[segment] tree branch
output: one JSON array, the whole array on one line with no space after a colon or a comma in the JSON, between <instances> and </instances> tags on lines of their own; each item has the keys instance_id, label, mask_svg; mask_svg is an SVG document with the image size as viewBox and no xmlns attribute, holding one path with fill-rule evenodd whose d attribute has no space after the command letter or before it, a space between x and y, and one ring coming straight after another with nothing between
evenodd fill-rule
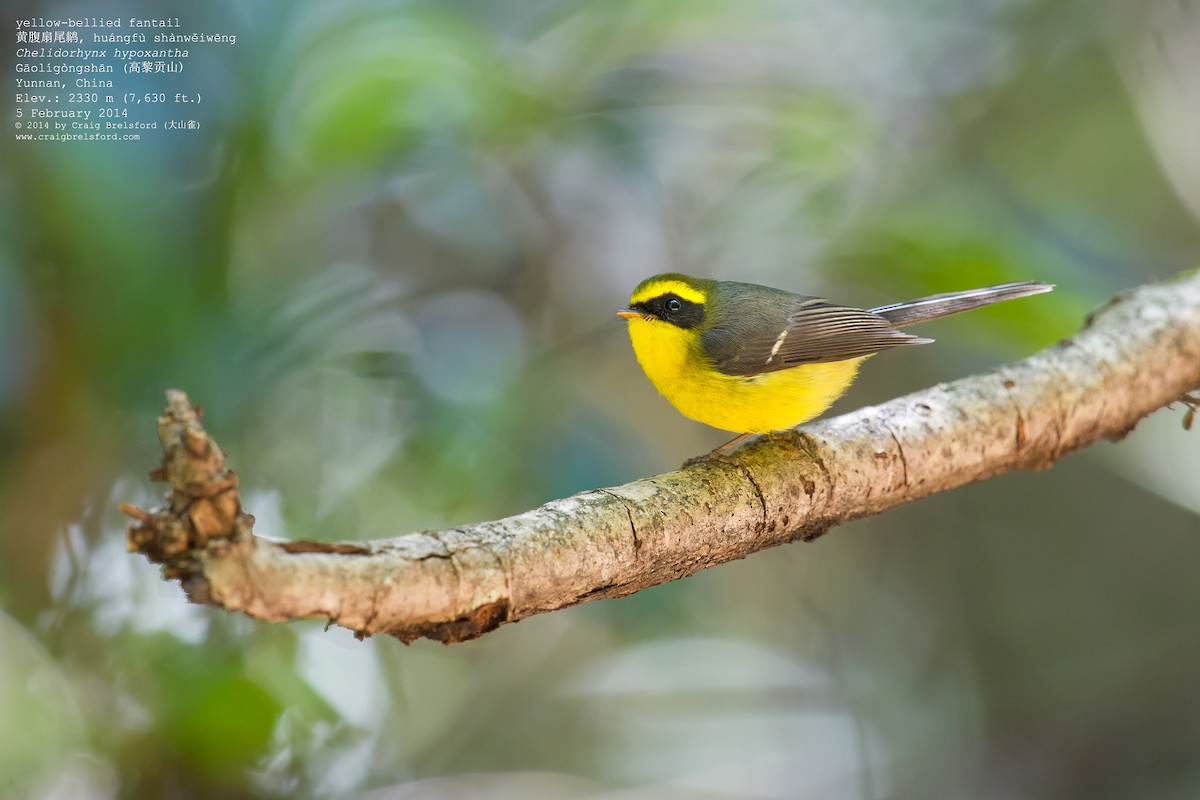
<instances>
[{"instance_id":1,"label":"tree branch","mask_svg":"<svg viewBox=\"0 0 1200 800\"><path fill-rule=\"evenodd\" d=\"M1040 469L1102 438L1121 439L1147 414L1200 386L1200 272L1122 294L1089 317L1082 332L1023 361L759 441L719 461L699 460L680 470L610 488L585 492L506 519L361 543L271 540L252 534L253 517L241 511L235 478L183 392L169 391L166 415L158 420L165 461L152 476L171 483L168 507L153 513L122 505L130 516L129 547L162 564L165 577L180 579L188 598L272 622L317 616L354 630L361 637L385 631L407 642L422 636L451 643L474 638L502 624L593 599L621 596L786 542L816 539L833 526L1012 469Z\"/></svg>"}]
</instances>

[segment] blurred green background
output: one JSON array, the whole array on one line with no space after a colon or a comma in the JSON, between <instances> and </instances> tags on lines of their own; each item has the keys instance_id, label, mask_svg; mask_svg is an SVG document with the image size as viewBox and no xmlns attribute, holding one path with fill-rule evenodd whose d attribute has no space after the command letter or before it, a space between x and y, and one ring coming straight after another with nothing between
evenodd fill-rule
<instances>
[{"instance_id":1,"label":"blurred green background","mask_svg":"<svg viewBox=\"0 0 1200 800\"><path fill-rule=\"evenodd\" d=\"M190 604L142 558L126 555L118 500L153 506L162 490L145 478L160 456L153 426L167 387L187 389L238 472L259 533L300 538L371 538L504 516L574 492L655 474L720 443L724 435L678 416L640 374L615 310L640 278L665 270L760 282L864 306L1017 278L1055 281L1056 293L927 326L937 345L873 358L838 410L869 404L1018 358L1077 330L1085 311L1119 290L1196 266L1200 228L1200 3L1183 0L798 0L794 2L357 2L246 0L87 3L17 0L0 10L10 48L17 18L67 15L182 16L184 28L237 34L236 46L194 52L183 76L147 78L145 86L203 92L202 129L130 143L0 143L0 798L610 798L1192 798L1200 796L1200 434L1181 431L1182 408L1157 413L1120 445L1102 443L1040 474L1010 474L636 595L534 618L460 646L367 640L314 624L269 625Z\"/></svg>"}]
</instances>

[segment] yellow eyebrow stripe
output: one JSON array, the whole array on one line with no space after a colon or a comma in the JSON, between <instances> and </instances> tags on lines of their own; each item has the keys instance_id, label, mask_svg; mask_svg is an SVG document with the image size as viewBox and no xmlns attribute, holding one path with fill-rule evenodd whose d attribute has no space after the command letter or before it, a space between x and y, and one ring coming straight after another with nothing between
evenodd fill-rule
<instances>
[{"instance_id":1,"label":"yellow eyebrow stripe","mask_svg":"<svg viewBox=\"0 0 1200 800\"><path fill-rule=\"evenodd\" d=\"M674 294L682 299L693 303L704 304L706 299L704 294L684 282L672 279L666 279L659 281L654 281L643 287L632 296L630 300L631 305L648 301L648 300L668 294Z\"/></svg>"}]
</instances>

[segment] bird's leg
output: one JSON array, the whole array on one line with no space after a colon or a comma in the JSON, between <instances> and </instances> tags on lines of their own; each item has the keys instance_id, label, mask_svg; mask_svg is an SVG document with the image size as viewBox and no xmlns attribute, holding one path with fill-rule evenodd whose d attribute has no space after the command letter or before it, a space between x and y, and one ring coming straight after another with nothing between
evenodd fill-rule
<instances>
[{"instance_id":1,"label":"bird's leg","mask_svg":"<svg viewBox=\"0 0 1200 800\"><path fill-rule=\"evenodd\" d=\"M744 433L721 445L704 455L695 456L688 459L684 462L683 467L690 467L707 462L723 460L724 456L758 434L751 433Z\"/></svg>"},{"instance_id":2,"label":"bird's leg","mask_svg":"<svg viewBox=\"0 0 1200 800\"><path fill-rule=\"evenodd\" d=\"M711 459L725 455L756 436L758 434L752 433L743 433L716 448L709 453L708 458Z\"/></svg>"}]
</instances>

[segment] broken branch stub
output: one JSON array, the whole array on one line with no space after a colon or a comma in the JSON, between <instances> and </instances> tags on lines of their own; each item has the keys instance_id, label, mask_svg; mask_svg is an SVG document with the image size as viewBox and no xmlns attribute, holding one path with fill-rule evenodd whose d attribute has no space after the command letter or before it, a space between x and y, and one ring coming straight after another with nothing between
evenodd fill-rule
<instances>
[{"instance_id":1,"label":"broken branch stub","mask_svg":"<svg viewBox=\"0 0 1200 800\"><path fill-rule=\"evenodd\" d=\"M199 410L192 406L186 394L177 390L167 390L167 410L158 420L158 434L163 447L162 465L151 473L151 479L171 484L166 507L153 512L147 512L135 506L121 504L121 511L134 518L127 531L127 545L130 552L141 552L153 562L166 565L168 577L182 577L175 561L191 551L204 548L211 542L218 540L251 540L254 518L241 509L236 473L226 466L224 453L204 430L199 421Z\"/></svg>"}]
</instances>

